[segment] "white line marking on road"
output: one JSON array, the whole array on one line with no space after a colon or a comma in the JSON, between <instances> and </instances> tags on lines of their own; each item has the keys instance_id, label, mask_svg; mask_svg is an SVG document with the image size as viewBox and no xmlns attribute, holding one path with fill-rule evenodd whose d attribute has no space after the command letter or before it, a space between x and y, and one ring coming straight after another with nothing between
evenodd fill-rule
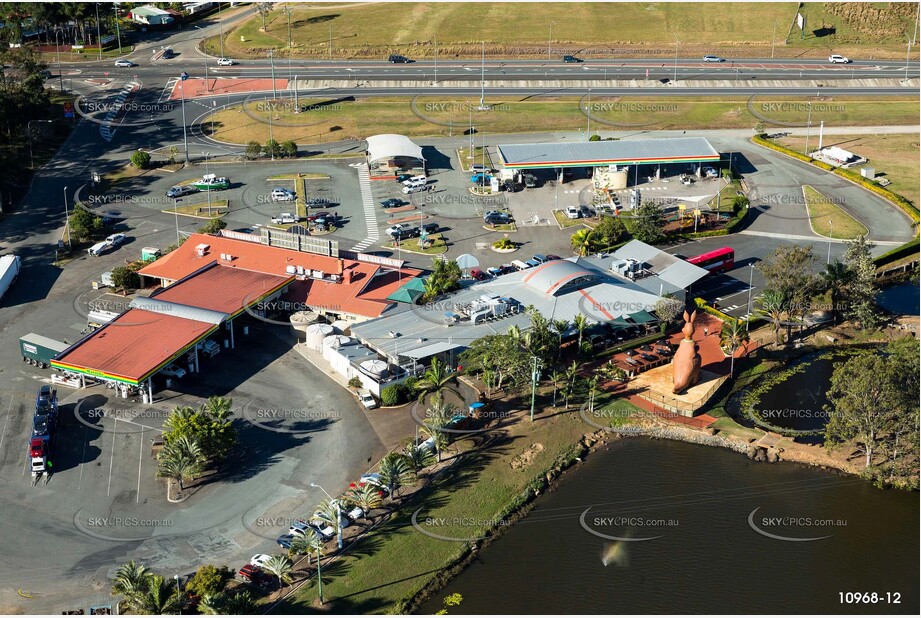
<instances>
[{"instance_id":1,"label":"white line marking on road","mask_svg":"<svg viewBox=\"0 0 921 618\"><path fill-rule=\"evenodd\" d=\"M8 411L6 416L6 420L4 424L3 431L0 435L0 453L2 453L2 449L3 441L5 437L6 430L9 422L11 409L13 400L13 394L10 397L10 402L8 407Z\"/></svg>"},{"instance_id":2,"label":"white line marking on road","mask_svg":"<svg viewBox=\"0 0 921 618\"><path fill-rule=\"evenodd\" d=\"M142 467L143 445L143 439L144 429L142 429L140 434L139 457L139 464L138 477L137 490L136 503L139 503L140 493L141 473Z\"/></svg>"},{"instance_id":3,"label":"white line marking on road","mask_svg":"<svg viewBox=\"0 0 921 618\"><path fill-rule=\"evenodd\" d=\"M115 450L115 443L117 435L116 431L117 427L118 418L116 416L113 428L113 435L112 452L110 460L110 466L107 489L107 496L111 495L110 494L112 473L113 469Z\"/></svg>"},{"instance_id":4,"label":"white line marking on road","mask_svg":"<svg viewBox=\"0 0 921 618\"><path fill-rule=\"evenodd\" d=\"M85 453L87 442L87 435L88 429L84 424L84 434L83 447L81 456L80 469L80 473L79 478L78 487L79 489L82 485L83 472L85 467Z\"/></svg>"}]
</instances>

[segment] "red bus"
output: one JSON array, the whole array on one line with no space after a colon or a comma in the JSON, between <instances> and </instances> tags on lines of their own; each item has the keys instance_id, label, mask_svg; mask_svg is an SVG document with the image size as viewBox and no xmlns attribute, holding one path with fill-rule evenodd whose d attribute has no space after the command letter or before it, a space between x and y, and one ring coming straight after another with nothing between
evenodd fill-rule
<instances>
[{"instance_id":1,"label":"red bus","mask_svg":"<svg viewBox=\"0 0 921 618\"><path fill-rule=\"evenodd\" d=\"M734 264L734 250L729 247L723 247L713 251L707 252L687 259L687 262L702 268L706 269L712 273L716 273L725 272L732 269Z\"/></svg>"}]
</instances>

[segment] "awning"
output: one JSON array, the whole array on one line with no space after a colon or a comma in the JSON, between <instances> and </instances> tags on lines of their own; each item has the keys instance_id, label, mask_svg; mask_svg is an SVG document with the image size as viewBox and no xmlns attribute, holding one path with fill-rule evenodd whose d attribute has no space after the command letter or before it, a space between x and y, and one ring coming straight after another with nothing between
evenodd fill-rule
<instances>
[{"instance_id":1,"label":"awning","mask_svg":"<svg viewBox=\"0 0 921 618\"><path fill-rule=\"evenodd\" d=\"M658 319L649 312L645 310L640 311L626 316L638 324L641 324L658 321L656 320Z\"/></svg>"},{"instance_id":2,"label":"awning","mask_svg":"<svg viewBox=\"0 0 921 618\"><path fill-rule=\"evenodd\" d=\"M438 342L407 351L400 351L399 354L416 360L429 357L444 352L459 348L462 345L448 342Z\"/></svg>"},{"instance_id":3,"label":"awning","mask_svg":"<svg viewBox=\"0 0 921 618\"><path fill-rule=\"evenodd\" d=\"M392 293L387 299L398 302L415 303L418 298L423 295L425 291L424 282L421 278L412 278L409 282Z\"/></svg>"},{"instance_id":4,"label":"awning","mask_svg":"<svg viewBox=\"0 0 921 618\"><path fill-rule=\"evenodd\" d=\"M366 140L368 146L368 150L369 159L373 161L395 157L406 157L424 160L422 153L422 148L417 145L406 136L394 134L381 134L379 135L369 136Z\"/></svg>"},{"instance_id":5,"label":"awning","mask_svg":"<svg viewBox=\"0 0 921 618\"><path fill-rule=\"evenodd\" d=\"M624 316L620 316L607 323L616 328L629 328L635 325L627 321Z\"/></svg>"}]
</instances>

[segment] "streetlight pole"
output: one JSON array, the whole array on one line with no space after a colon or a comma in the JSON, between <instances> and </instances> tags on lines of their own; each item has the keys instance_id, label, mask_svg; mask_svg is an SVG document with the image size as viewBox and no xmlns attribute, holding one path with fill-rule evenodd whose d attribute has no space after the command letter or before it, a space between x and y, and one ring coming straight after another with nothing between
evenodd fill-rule
<instances>
[{"instance_id":1,"label":"streetlight pole","mask_svg":"<svg viewBox=\"0 0 921 618\"><path fill-rule=\"evenodd\" d=\"M61 30L57 29L55 33L57 62L59 77L60 90L63 94L64 91L62 69L61 70L60 47L60 40Z\"/></svg>"},{"instance_id":2,"label":"streetlight pole","mask_svg":"<svg viewBox=\"0 0 921 618\"><path fill-rule=\"evenodd\" d=\"M174 198L174 206L175 220L177 239L177 247L179 246L180 242L179 222L178 217L178 203L184 200L178 198Z\"/></svg>"},{"instance_id":3,"label":"streetlight pole","mask_svg":"<svg viewBox=\"0 0 921 618\"><path fill-rule=\"evenodd\" d=\"M754 264L750 262L750 275L747 306L748 310L748 317L746 321L746 332L748 332L752 316L752 288L753 290L752 282L753 278Z\"/></svg>"},{"instance_id":4,"label":"streetlight pole","mask_svg":"<svg viewBox=\"0 0 921 618\"><path fill-rule=\"evenodd\" d=\"M179 595L179 613L181 616L182 612L181 603L181 595L180 578L178 574L177 574L173 576L176 583L177 591L178 597Z\"/></svg>"},{"instance_id":5,"label":"streetlight pole","mask_svg":"<svg viewBox=\"0 0 921 618\"><path fill-rule=\"evenodd\" d=\"M268 52L271 63L272 88L273 94L273 102L277 99L277 95L275 79L274 48L271 48Z\"/></svg>"},{"instance_id":6,"label":"streetlight pole","mask_svg":"<svg viewBox=\"0 0 921 618\"><path fill-rule=\"evenodd\" d=\"M539 373L541 368L541 364L537 356L532 356L531 395L530 420L533 422L534 418L536 391L536 385L539 378Z\"/></svg>"},{"instance_id":7,"label":"streetlight pole","mask_svg":"<svg viewBox=\"0 0 921 618\"><path fill-rule=\"evenodd\" d=\"M833 220L829 219L830 228L828 244L827 262L826 263L827 267L830 263L830 257L831 247L833 235Z\"/></svg>"},{"instance_id":8,"label":"streetlight pole","mask_svg":"<svg viewBox=\"0 0 921 618\"><path fill-rule=\"evenodd\" d=\"M437 84L437 58L438 60L437 35L434 38L434 83Z\"/></svg>"},{"instance_id":9,"label":"streetlight pole","mask_svg":"<svg viewBox=\"0 0 921 618\"><path fill-rule=\"evenodd\" d=\"M27 131L29 138L30 164L30 169L34 170L34 164L33 149L31 129L31 124L34 122L51 123L51 120L32 120L27 123Z\"/></svg>"},{"instance_id":10,"label":"streetlight pole","mask_svg":"<svg viewBox=\"0 0 921 618\"><path fill-rule=\"evenodd\" d=\"M69 248L72 252L72 242L71 235L69 227L69 215L67 195L68 188L66 185L64 188L64 197L65 219L65 231L67 235Z\"/></svg>"},{"instance_id":11,"label":"streetlight pole","mask_svg":"<svg viewBox=\"0 0 921 618\"><path fill-rule=\"evenodd\" d=\"M117 36L118 48L120 56L122 51L120 36L120 29L118 21L118 10L117 3L113 3L113 8L115 15L115 21Z\"/></svg>"},{"instance_id":12,"label":"streetlight pole","mask_svg":"<svg viewBox=\"0 0 921 618\"><path fill-rule=\"evenodd\" d=\"M808 106L807 125L807 129L805 141L804 154L808 157L808 143L810 134L811 124L811 102L809 102Z\"/></svg>"},{"instance_id":13,"label":"streetlight pole","mask_svg":"<svg viewBox=\"0 0 921 618\"><path fill-rule=\"evenodd\" d=\"M777 20L775 19L772 37L772 47L771 58L774 59L775 55L775 42L776 36Z\"/></svg>"},{"instance_id":14,"label":"streetlight pole","mask_svg":"<svg viewBox=\"0 0 921 618\"><path fill-rule=\"evenodd\" d=\"M316 545L317 559L317 565L318 587L319 600L321 607L324 603L323 599L322 578L321 565L320 548L319 544Z\"/></svg>"},{"instance_id":15,"label":"streetlight pole","mask_svg":"<svg viewBox=\"0 0 921 618\"><path fill-rule=\"evenodd\" d=\"M679 40L677 34L678 33L674 33L676 45L674 69L673 83L677 83L677 66L679 46Z\"/></svg>"},{"instance_id":16,"label":"streetlight pole","mask_svg":"<svg viewBox=\"0 0 921 618\"><path fill-rule=\"evenodd\" d=\"M96 42L98 49L98 58L101 62L102 58L102 49L100 29L99 12L99 3L97 2L95 3L96 20L97 38Z\"/></svg>"},{"instance_id":17,"label":"streetlight pole","mask_svg":"<svg viewBox=\"0 0 921 618\"><path fill-rule=\"evenodd\" d=\"M554 24L553 20L549 22L548 46L547 50L548 56L548 60L551 60L551 53L552 31L552 27Z\"/></svg>"},{"instance_id":18,"label":"streetlight pole","mask_svg":"<svg viewBox=\"0 0 921 618\"><path fill-rule=\"evenodd\" d=\"M342 530L341 523L341 509L339 501L334 500L324 488L315 483L310 483L310 486L321 490L327 497L331 503L335 503L336 507L336 514L337 520L336 524L337 534L337 544L339 549L341 550L343 546Z\"/></svg>"}]
</instances>

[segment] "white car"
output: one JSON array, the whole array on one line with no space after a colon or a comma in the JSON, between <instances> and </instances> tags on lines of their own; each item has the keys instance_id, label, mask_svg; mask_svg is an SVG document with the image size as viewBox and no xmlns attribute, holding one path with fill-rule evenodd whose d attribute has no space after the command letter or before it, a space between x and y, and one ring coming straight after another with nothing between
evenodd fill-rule
<instances>
[{"instance_id":1,"label":"white car","mask_svg":"<svg viewBox=\"0 0 921 618\"><path fill-rule=\"evenodd\" d=\"M841 63L842 64L847 64L851 62L848 58L837 54L833 54L828 57L828 62L835 64Z\"/></svg>"},{"instance_id":2,"label":"white car","mask_svg":"<svg viewBox=\"0 0 921 618\"><path fill-rule=\"evenodd\" d=\"M105 241L100 242L95 244L91 247L87 249L87 253L92 256L98 256L104 253L112 248L112 246L109 242Z\"/></svg>"},{"instance_id":3,"label":"white car","mask_svg":"<svg viewBox=\"0 0 921 618\"><path fill-rule=\"evenodd\" d=\"M361 391L358 395L360 403L367 409L372 409L377 408L378 404L370 392L366 391Z\"/></svg>"},{"instance_id":4,"label":"white car","mask_svg":"<svg viewBox=\"0 0 921 618\"><path fill-rule=\"evenodd\" d=\"M232 66L236 64L234 60L227 58L219 58L216 63L220 66Z\"/></svg>"},{"instance_id":5,"label":"white car","mask_svg":"<svg viewBox=\"0 0 921 618\"><path fill-rule=\"evenodd\" d=\"M298 218L294 214L290 213L282 213L277 216L272 216L271 222L277 224L281 224L298 223Z\"/></svg>"},{"instance_id":6,"label":"white car","mask_svg":"<svg viewBox=\"0 0 921 618\"><path fill-rule=\"evenodd\" d=\"M131 68L135 66L134 62L124 59L119 59L114 62L116 67L123 68Z\"/></svg>"},{"instance_id":7,"label":"white car","mask_svg":"<svg viewBox=\"0 0 921 618\"><path fill-rule=\"evenodd\" d=\"M125 235L120 233L110 235L106 238L106 242L110 243L114 247L120 246L125 240Z\"/></svg>"},{"instance_id":8,"label":"white car","mask_svg":"<svg viewBox=\"0 0 921 618\"><path fill-rule=\"evenodd\" d=\"M576 219L580 218L581 214L581 209L576 206L571 206L566 209L566 216L570 219Z\"/></svg>"},{"instance_id":9,"label":"white car","mask_svg":"<svg viewBox=\"0 0 921 618\"><path fill-rule=\"evenodd\" d=\"M336 535L336 531L332 526L321 520L312 520L310 523L310 527L325 541L332 539Z\"/></svg>"},{"instance_id":10,"label":"white car","mask_svg":"<svg viewBox=\"0 0 921 618\"><path fill-rule=\"evenodd\" d=\"M348 528L353 522L347 515L344 510L340 510L340 525L342 529ZM313 516L312 523L316 524L329 525L329 522L324 517L323 513L319 511L316 511Z\"/></svg>"},{"instance_id":11,"label":"white car","mask_svg":"<svg viewBox=\"0 0 921 618\"><path fill-rule=\"evenodd\" d=\"M399 233L404 229L408 229L412 227L409 223L398 223L390 227L385 230L385 235L392 236Z\"/></svg>"},{"instance_id":12,"label":"white car","mask_svg":"<svg viewBox=\"0 0 921 618\"><path fill-rule=\"evenodd\" d=\"M263 568L272 560L272 556L265 554L256 554L250 559L249 563L253 565L258 567Z\"/></svg>"},{"instance_id":13,"label":"white car","mask_svg":"<svg viewBox=\"0 0 921 618\"><path fill-rule=\"evenodd\" d=\"M721 57L714 55L707 55L703 57L703 62L717 62L715 63L723 62L726 60L725 59Z\"/></svg>"},{"instance_id":14,"label":"white car","mask_svg":"<svg viewBox=\"0 0 921 618\"><path fill-rule=\"evenodd\" d=\"M360 506L351 506L348 504L339 500L335 500L331 503L334 505L340 505L342 514L347 517L353 522L364 517L365 517L365 512Z\"/></svg>"},{"instance_id":15,"label":"white car","mask_svg":"<svg viewBox=\"0 0 921 618\"><path fill-rule=\"evenodd\" d=\"M160 373L164 375L169 377L182 378L187 374L186 370L174 364L170 364L163 368Z\"/></svg>"},{"instance_id":16,"label":"white car","mask_svg":"<svg viewBox=\"0 0 921 618\"><path fill-rule=\"evenodd\" d=\"M282 188L274 188L271 193L271 198L273 202L286 202L295 201L296 197L296 193L290 190Z\"/></svg>"}]
</instances>

